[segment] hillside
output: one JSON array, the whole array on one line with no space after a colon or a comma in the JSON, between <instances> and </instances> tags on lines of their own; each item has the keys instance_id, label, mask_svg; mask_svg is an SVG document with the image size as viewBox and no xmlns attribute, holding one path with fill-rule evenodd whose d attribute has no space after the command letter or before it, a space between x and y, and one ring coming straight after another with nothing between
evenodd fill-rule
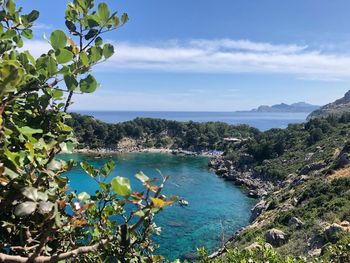
<instances>
[{"instance_id":1,"label":"hillside","mask_svg":"<svg viewBox=\"0 0 350 263\"><path fill-rule=\"evenodd\" d=\"M339 116L343 114L344 113L350 112L350 91L348 91L343 97L333 102L321 107L321 108L314 111L306 118L309 120L315 118L321 117L325 117L330 115L334 115Z\"/></svg>"},{"instance_id":2,"label":"hillside","mask_svg":"<svg viewBox=\"0 0 350 263\"><path fill-rule=\"evenodd\" d=\"M320 106L310 104L303 102L299 102L297 103L289 104L283 103L270 106L264 105L259 106L257 109L250 110L253 112L311 112L319 108Z\"/></svg>"},{"instance_id":3,"label":"hillside","mask_svg":"<svg viewBox=\"0 0 350 263\"><path fill-rule=\"evenodd\" d=\"M259 134L250 140L226 149L225 156L212 161L211 165L219 175L247 189L250 195L261 197L260 201L252 210L251 224L237 233L226 246L224 252L227 261L214 261L218 262L240 262L228 260L234 254L236 258L243 253L240 249L247 248L255 253L266 249L276 254L276 258L281 258L281 262L286 262L282 259L287 256L305 256L308 260L299 262L310 262L317 257L322 258L326 262L350 262L350 143L348 139L350 135L350 114L346 114L339 118L331 116L323 119L314 119L304 124L289 125L288 129L275 129Z\"/></svg>"}]
</instances>

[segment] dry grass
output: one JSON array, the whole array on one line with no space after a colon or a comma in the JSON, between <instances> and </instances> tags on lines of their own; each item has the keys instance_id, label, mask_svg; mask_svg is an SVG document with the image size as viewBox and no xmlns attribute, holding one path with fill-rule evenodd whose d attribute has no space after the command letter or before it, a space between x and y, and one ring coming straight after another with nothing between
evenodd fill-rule
<instances>
[{"instance_id":1,"label":"dry grass","mask_svg":"<svg viewBox=\"0 0 350 263\"><path fill-rule=\"evenodd\" d=\"M331 175L327 177L328 182L329 181L332 181L336 179L348 177L350 177L350 167L345 168L341 169L340 169L336 171Z\"/></svg>"}]
</instances>

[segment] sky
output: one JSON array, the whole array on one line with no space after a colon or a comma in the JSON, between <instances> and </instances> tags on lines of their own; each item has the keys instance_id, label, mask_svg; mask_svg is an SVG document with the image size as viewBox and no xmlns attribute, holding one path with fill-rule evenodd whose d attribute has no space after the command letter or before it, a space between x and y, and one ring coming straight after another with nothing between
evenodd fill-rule
<instances>
[{"instance_id":1,"label":"sky","mask_svg":"<svg viewBox=\"0 0 350 263\"><path fill-rule=\"evenodd\" d=\"M135 0L106 0L111 10L128 13L130 20L125 26L103 37L115 46L116 53L109 61L96 67L93 72L101 86L94 94L75 95L72 110L131 110L154 111L224 111L247 110L259 106L303 101L319 105L323 105L343 96L346 91L350 89L350 0L295 0L291 1L269 0ZM35 38L24 45L38 55L47 47L42 34L48 35L56 28L65 29L64 20L64 11L68 1L28 0L21 0L17 3L24 7L24 11L39 10L41 14L35 26Z\"/></svg>"}]
</instances>

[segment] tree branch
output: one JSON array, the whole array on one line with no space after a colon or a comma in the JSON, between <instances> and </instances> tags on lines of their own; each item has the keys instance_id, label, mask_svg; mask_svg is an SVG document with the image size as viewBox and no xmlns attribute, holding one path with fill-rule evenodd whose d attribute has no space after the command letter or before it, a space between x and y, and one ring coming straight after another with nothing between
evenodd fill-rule
<instances>
[{"instance_id":1,"label":"tree branch","mask_svg":"<svg viewBox=\"0 0 350 263\"><path fill-rule=\"evenodd\" d=\"M107 243L107 240L102 240L102 241L93 245L87 246L83 246L70 251L51 256L39 256L35 258L25 257L21 256L9 255L2 253L0 253L0 262L3 263L25 263L29 262L38 263L55 263L59 261L64 259L77 257L79 255L97 251L100 247Z\"/></svg>"}]
</instances>

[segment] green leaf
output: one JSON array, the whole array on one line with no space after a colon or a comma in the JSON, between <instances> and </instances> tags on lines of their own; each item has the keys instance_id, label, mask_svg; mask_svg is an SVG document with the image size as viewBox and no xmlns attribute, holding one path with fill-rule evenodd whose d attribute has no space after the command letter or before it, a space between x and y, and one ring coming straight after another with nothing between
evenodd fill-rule
<instances>
[{"instance_id":1,"label":"green leaf","mask_svg":"<svg viewBox=\"0 0 350 263\"><path fill-rule=\"evenodd\" d=\"M28 39L32 39L33 37L33 31L30 29L24 29L21 34L22 36Z\"/></svg>"},{"instance_id":2,"label":"green leaf","mask_svg":"<svg viewBox=\"0 0 350 263\"><path fill-rule=\"evenodd\" d=\"M84 202L90 198L90 195L89 194L85 192L82 192L78 195L78 199L82 202Z\"/></svg>"},{"instance_id":3,"label":"green leaf","mask_svg":"<svg viewBox=\"0 0 350 263\"><path fill-rule=\"evenodd\" d=\"M56 30L51 34L50 41L52 46L55 50L64 48L66 46L67 42L67 37L63 31L61 30Z\"/></svg>"},{"instance_id":4,"label":"green leaf","mask_svg":"<svg viewBox=\"0 0 350 263\"><path fill-rule=\"evenodd\" d=\"M39 16L39 11L35 10L32 10L27 16L26 14L26 18L29 23L31 23L35 21Z\"/></svg>"},{"instance_id":5,"label":"green leaf","mask_svg":"<svg viewBox=\"0 0 350 263\"><path fill-rule=\"evenodd\" d=\"M130 196L131 192L130 180L128 178L122 177L116 176L118 177L113 178L111 182L112 188L113 191L117 194L121 196L126 197Z\"/></svg>"},{"instance_id":6,"label":"green leaf","mask_svg":"<svg viewBox=\"0 0 350 263\"><path fill-rule=\"evenodd\" d=\"M103 43L103 41L101 37L97 37L95 40L95 45L97 46L101 46Z\"/></svg>"},{"instance_id":7,"label":"green leaf","mask_svg":"<svg viewBox=\"0 0 350 263\"><path fill-rule=\"evenodd\" d=\"M73 74L68 74L64 76L64 80L67 88L68 90L72 91L76 90L78 86L78 82L74 76Z\"/></svg>"},{"instance_id":8,"label":"green leaf","mask_svg":"<svg viewBox=\"0 0 350 263\"><path fill-rule=\"evenodd\" d=\"M148 180L149 182L149 177L148 177L141 171L137 172L137 174L136 172L135 177L143 183L147 182Z\"/></svg>"},{"instance_id":9,"label":"green leaf","mask_svg":"<svg viewBox=\"0 0 350 263\"><path fill-rule=\"evenodd\" d=\"M63 95L63 91L61 90L55 89L53 90L52 91L52 96L54 99L58 99L62 97Z\"/></svg>"},{"instance_id":10,"label":"green leaf","mask_svg":"<svg viewBox=\"0 0 350 263\"><path fill-rule=\"evenodd\" d=\"M103 168L105 169L101 169L101 171L105 178L106 177L110 174L110 173L115 167L115 162L113 160L109 160L108 162L103 165Z\"/></svg>"},{"instance_id":11,"label":"green leaf","mask_svg":"<svg viewBox=\"0 0 350 263\"><path fill-rule=\"evenodd\" d=\"M113 55L114 53L114 46L110 44L105 44L103 48L103 56L107 59Z\"/></svg>"},{"instance_id":12,"label":"green leaf","mask_svg":"<svg viewBox=\"0 0 350 263\"><path fill-rule=\"evenodd\" d=\"M85 51L84 51L80 53L79 58L82 63L84 66L88 66L89 64L89 60L87 55Z\"/></svg>"},{"instance_id":13,"label":"green leaf","mask_svg":"<svg viewBox=\"0 0 350 263\"><path fill-rule=\"evenodd\" d=\"M129 19L129 18L127 13L123 13L122 17L121 18L122 24L125 24Z\"/></svg>"},{"instance_id":14,"label":"green leaf","mask_svg":"<svg viewBox=\"0 0 350 263\"><path fill-rule=\"evenodd\" d=\"M76 31L76 27L74 23L72 21L68 20L66 20L65 23L66 27L70 30L68 31L74 32Z\"/></svg>"},{"instance_id":15,"label":"green leaf","mask_svg":"<svg viewBox=\"0 0 350 263\"><path fill-rule=\"evenodd\" d=\"M91 58L92 62L96 62L98 61L102 58L102 54L103 52L102 48L94 46L90 49Z\"/></svg>"},{"instance_id":16,"label":"green leaf","mask_svg":"<svg viewBox=\"0 0 350 263\"><path fill-rule=\"evenodd\" d=\"M27 201L27 202L22 203L16 206L15 211L14 209L14 214L19 217L27 216L28 215L34 212L36 208L37 204L36 202Z\"/></svg>"},{"instance_id":17,"label":"green leaf","mask_svg":"<svg viewBox=\"0 0 350 263\"><path fill-rule=\"evenodd\" d=\"M22 195L29 199L33 201L37 201L38 199L38 190L36 188L32 187L27 187L23 188L21 192L22 192Z\"/></svg>"},{"instance_id":18,"label":"green leaf","mask_svg":"<svg viewBox=\"0 0 350 263\"><path fill-rule=\"evenodd\" d=\"M54 75L57 71L57 63L55 59L51 57L47 57L47 65L46 63L47 70L50 76Z\"/></svg>"},{"instance_id":19,"label":"green leaf","mask_svg":"<svg viewBox=\"0 0 350 263\"><path fill-rule=\"evenodd\" d=\"M22 126L24 127L18 128L18 129L21 133L27 136L33 136L31 135L35 134L43 133L43 130L41 129L34 129L30 127L26 126Z\"/></svg>"},{"instance_id":20,"label":"green leaf","mask_svg":"<svg viewBox=\"0 0 350 263\"><path fill-rule=\"evenodd\" d=\"M90 74L85 78L80 80L79 87L80 85L80 89L82 92L89 93L94 92L97 88L97 82L95 78L91 75Z\"/></svg>"},{"instance_id":21,"label":"green leaf","mask_svg":"<svg viewBox=\"0 0 350 263\"><path fill-rule=\"evenodd\" d=\"M101 20L105 22L108 21L108 20L110 16L110 12L108 7L106 3L100 3L98 6L98 14Z\"/></svg>"},{"instance_id":22,"label":"green leaf","mask_svg":"<svg viewBox=\"0 0 350 263\"><path fill-rule=\"evenodd\" d=\"M55 55L58 63L61 64L67 63L73 60L73 53L68 50L63 48L64 49L60 49L56 50Z\"/></svg>"},{"instance_id":23,"label":"green leaf","mask_svg":"<svg viewBox=\"0 0 350 263\"><path fill-rule=\"evenodd\" d=\"M113 22L114 27L118 27L120 23L119 17L116 15L115 15L112 20Z\"/></svg>"},{"instance_id":24,"label":"green leaf","mask_svg":"<svg viewBox=\"0 0 350 263\"><path fill-rule=\"evenodd\" d=\"M80 165L84 171L92 177L94 178L95 177L98 175L98 171L91 165L88 163L84 161L85 162L81 162Z\"/></svg>"},{"instance_id":25,"label":"green leaf","mask_svg":"<svg viewBox=\"0 0 350 263\"><path fill-rule=\"evenodd\" d=\"M6 3L6 7L9 13L12 14L16 11L16 5L14 1L12 0L7 0Z\"/></svg>"}]
</instances>

